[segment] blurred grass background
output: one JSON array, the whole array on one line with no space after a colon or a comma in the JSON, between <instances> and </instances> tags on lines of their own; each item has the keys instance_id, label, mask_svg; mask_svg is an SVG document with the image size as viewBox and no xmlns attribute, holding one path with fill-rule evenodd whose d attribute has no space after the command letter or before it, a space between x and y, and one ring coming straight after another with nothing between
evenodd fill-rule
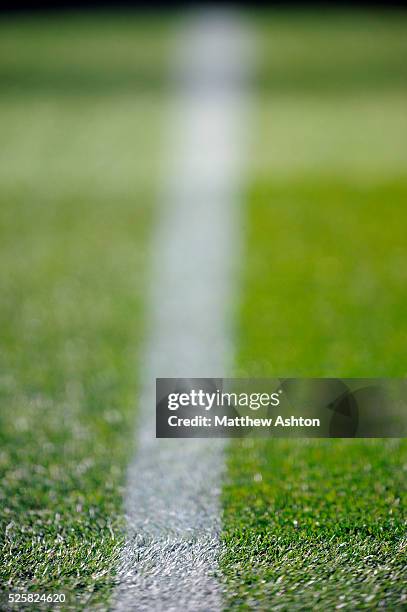
<instances>
[{"instance_id":1,"label":"blurred grass background","mask_svg":"<svg viewBox=\"0 0 407 612\"><path fill-rule=\"evenodd\" d=\"M4 17L0 26L2 59L0 69L0 77L2 84L2 95L30 94L74 97L105 97L134 93L140 94L165 89L168 85L167 59L172 45L168 30L173 20L169 15L143 11L139 12L128 12L122 11L106 12L98 11L41 13L38 17L28 14Z\"/></svg>"},{"instance_id":2,"label":"blurred grass background","mask_svg":"<svg viewBox=\"0 0 407 612\"><path fill-rule=\"evenodd\" d=\"M78 599L75 605L103 603L109 595L123 538L122 500L125 469L132 452L139 355L137 349L143 334L143 299L149 238L160 171L160 139L166 104L163 88L172 41L172 21L146 15L63 15L32 17L17 16L3 19L0 28L0 156L0 256L2 343L0 358L0 461L1 589L17 589L58 592L64 590Z\"/></svg>"},{"instance_id":3,"label":"blurred grass background","mask_svg":"<svg viewBox=\"0 0 407 612\"><path fill-rule=\"evenodd\" d=\"M160 186L160 142L167 111L174 20L166 16L82 14L8 18L0 23L0 242L2 347L0 353L0 471L1 587L75 591L79 602L106 605L123 537L121 511L125 468L131 454L140 342L143 335L143 302L149 239L154 222L154 198ZM252 23L258 40L257 71L253 76L252 140L237 345L237 376L405 376L405 336L407 115L407 22L404 12L262 12ZM234 443L228 456L229 474L223 491L225 555L222 560L229 608L292 609L370 609L379 605L398 610L403 604L403 533L406 445L397 441L267 441Z\"/></svg>"},{"instance_id":4,"label":"blurred grass background","mask_svg":"<svg viewBox=\"0 0 407 612\"><path fill-rule=\"evenodd\" d=\"M260 15L256 26L260 36L255 120L248 199L245 256L242 265L243 288L238 327L237 376L405 376L406 317L407 125L407 19L405 13L321 12L271 12ZM401 608L405 605L405 506L407 445L400 440L242 440L234 442L228 457L229 475L223 491L225 555L221 561L227 587L227 608L235 609L305 610Z\"/></svg>"}]
</instances>

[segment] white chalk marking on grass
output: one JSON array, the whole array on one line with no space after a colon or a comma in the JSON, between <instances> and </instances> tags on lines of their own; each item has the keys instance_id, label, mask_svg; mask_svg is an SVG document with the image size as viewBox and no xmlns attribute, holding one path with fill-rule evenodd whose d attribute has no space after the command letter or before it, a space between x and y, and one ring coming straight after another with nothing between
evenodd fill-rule
<instances>
[{"instance_id":1,"label":"white chalk marking on grass","mask_svg":"<svg viewBox=\"0 0 407 612\"><path fill-rule=\"evenodd\" d=\"M114 602L119 610L216 610L222 607L221 589L215 575L221 547L219 539L221 509L219 499L224 462L224 443L220 440L155 440L155 377L220 377L231 371L231 322L233 311L234 268L240 252L239 209L240 156L243 148L244 72L248 64L247 34L234 16L212 12L194 18L187 27L179 50L177 111L171 148L172 159L167 186L162 196L161 221L155 238L150 298L150 327L139 410L137 455L130 468L126 506L128 537L118 574L119 584Z\"/></svg>"}]
</instances>

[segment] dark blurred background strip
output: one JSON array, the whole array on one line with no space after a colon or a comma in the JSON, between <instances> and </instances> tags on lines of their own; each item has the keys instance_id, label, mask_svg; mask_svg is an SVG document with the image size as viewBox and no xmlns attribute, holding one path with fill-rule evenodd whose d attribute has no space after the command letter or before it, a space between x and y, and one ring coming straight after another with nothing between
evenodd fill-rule
<instances>
[{"instance_id":1,"label":"dark blurred background strip","mask_svg":"<svg viewBox=\"0 0 407 612\"><path fill-rule=\"evenodd\" d=\"M257 1L253 2L214 3L177 1L165 2L158 0L142 1L122 0L118 2L111 0L98 1L82 0L67 0L60 2L43 0L37 1L15 0L0 2L0 12L39 11L47 10L84 9L88 10L108 8L118 10L132 8L145 10L181 7L189 7L211 5L229 5L247 8L293 7L330 8L342 6L349 7L363 7L402 8L406 7L406 0L378 0L369 2L345 0L338 0L331 2L290 1L285 0L270 2Z\"/></svg>"}]
</instances>

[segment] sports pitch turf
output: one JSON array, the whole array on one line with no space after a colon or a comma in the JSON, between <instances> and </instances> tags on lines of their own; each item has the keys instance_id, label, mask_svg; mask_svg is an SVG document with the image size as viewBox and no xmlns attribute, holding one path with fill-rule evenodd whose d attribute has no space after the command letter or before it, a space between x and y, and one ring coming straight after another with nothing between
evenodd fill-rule
<instances>
[{"instance_id":1,"label":"sports pitch turf","mask_svg":"<svg viewBox=\"0 0 407 612\"><path fill-rule=\"evenodd\" d=\"M36 20L20 17L0 25L1 120L0 208L2 298L0 304L2 320L0 442L1 589L74 590L81 600L105 604L110 594L123 537L122 502L125 467L133 452L132 438L145 305L144 294L149 240L154 227L154 201L159 183L159 145L166 114L166 79L173 21L146 18L73 16ZM242 288L236 342L238 375L405 376L406 195L407 128L406 17L341 13L328 15L264 14L252 23L259 42L259 67L254 83L252 114L253 139L245 213L246 240L241 264ZM309 609L402 607L403 533L406 445L397 441L290 441L234 442L228 457L228 476L223 490L225 555L221 561L229 608Z\"/></svg>"},{"instance_id":2,"label":"sports pitch turf","mask_svg":"<svg viewBox=\"0 0 407 612\"><path fill-rule=\"evenodd\" d=\"M407 329L405 314L406 261L407 127L406 19L386 16L342 15L294 20L284 15L261 22L268 61L261 66L257 137L253 144L252 181L249 185L245 259L242 269L243 285L238 332L237 375L246 376L404 376ZM407 446L404 441L335 440L329 441L271 440L235 442L230 451L228 479L223 492L225 554L221 562L228 591L228 609L370 609L380 607L400 610L406 601L405 516L405 497Z\"/></svg>"},{"instance_id":3,"label":"sports pitch turf","mask_svg":"<svg viewBox=\"0 0 407 612\"><path fill-rule=\"evenodd\" d=\"M122 500L125 469L134 449L132 441L137 384L138 347L143 334L143 303L149 239L158 175L158 148L165 98L159 90L171 27L155 19L58 17L46 19L17 19L1 24L0 73L3 94L0 100L2 155L0 166L1 290L2 349L1 356L0 464L1 472L1 588L7 591L20 586L38 592L64 590L85 602L93 593L92 606L108 597L123 538ZM149 76L157 79L153 85L147 81Z\"/></svg>"}]
</instances>

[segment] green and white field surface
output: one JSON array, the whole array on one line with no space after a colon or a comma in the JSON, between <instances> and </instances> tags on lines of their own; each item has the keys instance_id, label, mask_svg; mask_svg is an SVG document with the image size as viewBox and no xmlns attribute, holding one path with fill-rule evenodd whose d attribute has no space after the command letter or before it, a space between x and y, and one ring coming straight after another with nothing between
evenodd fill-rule
<instances>
[{"instance_id":1,"label":"green and white field surface","mask_svg":"<svg viewBox=\"0 0 407 612\"><path fill-rule=\"evenodd\" d=\"M0 454L1 588L6 591L20 588L37 592L66 592L94 605L104 602L109 595L123 539L122 499L125 470L134 450L133 438L140 342L143 338L144 290L151 227L158 180L160 141L166 101L165 89L166 59L172 44L172 22L148 16L63 16L8 19L0 27L0 78L3 86L0 101L1 160L0 164L1 292L1 369Z\"/></svg>"},{"instance_id":2,"label":"green and white field surface","mask_svg":"<svg viewBox=\"0 0 407 612\"><path fill-rule=\"evenodd\" d=\"M152 233L156 225L155 200L160 187L162 138L168 126L167 97L176 19L156 16L80 15L5 18L0 26L0 233L1 298L0 405L0 578L1 590L64 591L89 605L107 607L124 538L123 489L126 467L134 451L134 428L145 317L145 299ZM253 77L250 164L244 204L244 238L237 325L236 323L236 376L405 376L406 319L405 315L407 190L407 19L403 13L286 13L281 11L248 17L258 41L257 70ZM228 609L401 609L405 603L405 523L406 443L396 440L317 440L233 441L228 454L228 470L222 494L224 555L220 561Z\"/></svg>"}]
</instances>

